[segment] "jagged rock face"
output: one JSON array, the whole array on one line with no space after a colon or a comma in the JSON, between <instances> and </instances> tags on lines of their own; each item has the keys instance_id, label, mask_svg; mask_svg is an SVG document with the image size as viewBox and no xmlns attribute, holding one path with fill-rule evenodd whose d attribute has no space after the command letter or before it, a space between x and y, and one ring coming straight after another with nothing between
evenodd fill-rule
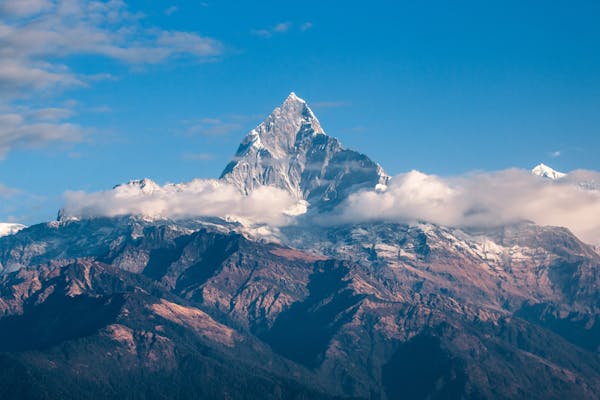
<instances>
[{"instance_id":1,"label":"jagged rock face","mask_svg":"<svg viewBox=\"0 0 600 400\"><path fill-rule=\"evenodd\" d=\"M291 193L295 198L307 200L314 208L330 208L337 204L352 192L364 188L374 188L378 184L385 184L388 179L381 167L363 154L344 148L338 140L325 134L319 122L305 101L292 93L266 120L248 134L239 147L234 159L225 169L221 175L222 179L235 185L244 193L249 193L258 186L269 185L281 188Z\"/></svg>"}]
</instances>

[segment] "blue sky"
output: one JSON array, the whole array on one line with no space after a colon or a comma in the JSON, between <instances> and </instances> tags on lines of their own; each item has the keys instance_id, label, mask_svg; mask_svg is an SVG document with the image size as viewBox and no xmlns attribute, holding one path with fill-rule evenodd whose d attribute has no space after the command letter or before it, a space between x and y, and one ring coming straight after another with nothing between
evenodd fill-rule
<instances>
[{"instance_id":1,"label":"blue sky","mask_svg":"<svg viewBox=\"0 0 600 400\"><path fill-rule=\"evenodd\" d=\"M493 171L512 167L529 168L541 161L565 172L578 168L600 170L600 3L595 1L399 2L260 1L150 1L6 0L0 4L0 125L0 220L14 220L28 224L54 218L65 190L98 191L130 179L148 177L160 182L179 182L198 177L217 177L235 150L239 141L293 90L308 101L328 133L377 160L391 175L414 169L447 177L475 170Z\"/></svg>"}]
</instances>

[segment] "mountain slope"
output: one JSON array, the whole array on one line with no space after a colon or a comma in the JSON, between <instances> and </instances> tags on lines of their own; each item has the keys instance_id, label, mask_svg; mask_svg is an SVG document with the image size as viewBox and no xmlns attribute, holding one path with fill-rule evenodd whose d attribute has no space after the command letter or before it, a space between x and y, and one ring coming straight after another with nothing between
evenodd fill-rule
<instances>
[{"instance_id":1,"label":"mountain slope","mask_svg":"<svg viewBox=\"0 0 600 400\"><path fill-rule=\"evenodd\" d=\"M4 300L0 305L0 363L3 367L0 373L0 395L3 399L42 398L46 399L175 398L331 398L324 394L318 377L276 355L250 335L218 321L202 310L170 293L151 280L101 263L81 260L65 266L49 265L5 275L0 283L0 291Z\"/></svg>"},{"instance_id":2,"label":"mountain slope","mask_svg":"<svg viewBox=\"0 0 600 400\"><path fill-rule=\"evenodd\" d=\"M260 376L298 377L292 387L346 397L390 399L400 392L412 393L413 398L519 398L518 392L530 398L587 397L600 388L600 362L596 348L600 343L569 336L558 324L573 332L596 332L599 257L567 231L518 226L495 231L467 233L429 225L415 227L384 224L367 224L312 231L309 238L287 231L305 251L279 245L252 241L236 233L170 222L157 223L131 218L73 221L32 227L0 240L1 263L12 268L20 261L22 269L4 275L0 287L0 309L6 317L21 315L19 324L0 317L5 349L19 350L5 356L20 359L19 364L31 369L28 353L32 340L20 341L18 327L85 313L106 318L94 318L92 329L56 335L36 352L36 363L70 365L44 350L67 347L71 358L106 366L113 358L89 359L89 347L77 343L94 343L95 353L121 354L117 343L98 339L98 333L126 326L138 340L154 335L168 338L174 346L198 346L197 340L210 349L204 364L228 360L243 368L257 357L277 367L260 372ZM146 370L144 365L166 368L174 359L166 352L155 365L149 354L139 354L132 373ZM170 334L148 312L185 327L193 337ZM406 362L406 353L424 356L421 366ZM117 295L114 308L102 297L112 293ZM211 373L214 379L230 380L223 371ZM236 378L251 383L247 370ZM229 394L234 398L245 398L238 392ZM51 304L61 304L61 314ZM184 371L176 370L177 382ZM65 326L78 327L65 319ZM247 398L257 398L251 390Z\"/></svg>"}]
</instances>

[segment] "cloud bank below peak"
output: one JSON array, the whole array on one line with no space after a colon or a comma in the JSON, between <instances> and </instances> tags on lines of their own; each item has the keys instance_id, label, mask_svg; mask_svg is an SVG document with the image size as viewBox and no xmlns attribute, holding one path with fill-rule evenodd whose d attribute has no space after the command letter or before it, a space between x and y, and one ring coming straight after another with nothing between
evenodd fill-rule
<instances>
[{"instance_id":1,"label":"cloud bank below peak","mask_svg":"<svg viewBox=\"0 0 600 400\"><path fill-rule=\"evenodd\" d=\"M393 177L385 190L372 190L355 193L339 206L327 220L331 223L348 223L372 221L418 222L423 221L449 226L464 227L493 227L525 220L532 221L537 224L567 227L584 241L596 244L600 242L600 173L581 170L573 172L559 180L553 181L535 176L528 171L515 169L489 173L472 173L461 176L446 178L413 171Z\"/></svg>"},{"instance_id":2,"label":"cloud bank below peak","mask_svg":"<svg viewBox=\"0 0 600 400\"><path fill-rule=\"evenodd\" d=\"M127 215L133 215L156 219L181 219L199 217L215 217L237 221L247 224L264 224L279 226L290 223L294 216L306 211L305 203L297 201L288 193L280 189L266 186L259 188L248 195L244 195L234 186L218 180L204 180L198 179L185 183L160 186L148 179L117 186L111 190L88 193L81 191L70 191L65 193L65 204L61 212L61 219L104 217L113 217Z\"/></svg>"},{"instance_id":3,"label":"cloud bank below peak","mask_svg":"<svg viewBox=\"0 0 600 400\"><path fill-rule=\"evenodd\" d=\"M412 171L393 177L386 186L379 185L377 189L360 191L352 194L330 212L313 214L319 218L309 218L309 223L332 225L379 221L409 223L428 222L445 226L486 228L530 220L536 224L566 227L586 243L600 244L600 188L600 172L576 170L557 180L552 180L533 175L528 170L510 169L496 172L477 172L448 178ZM110 190L91 193L72 191L65 193L65 206L61 212L63 218L114 217L124 215L137 215L158 219L181 219L199 217L216 217L238 221L247 225L264 224L277 227L295 223L298 215L305 214L307 203L296 199L287 191L270 186L260 186L245 196L236 187L221 180L196 180L186 183L160 186L149 180L133 181Z\"/></svg>"}]
</instances>

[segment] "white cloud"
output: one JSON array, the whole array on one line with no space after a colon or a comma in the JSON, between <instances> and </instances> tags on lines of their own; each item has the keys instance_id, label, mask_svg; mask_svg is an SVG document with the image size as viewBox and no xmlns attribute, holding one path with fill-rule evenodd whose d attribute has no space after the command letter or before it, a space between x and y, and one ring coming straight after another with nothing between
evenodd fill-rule
<instances>
[{"instance_id":1,"label":"white cloud","mask_svg":"<svg viewBox=\"0 0 600 400\"><path fill-rule=\"evenodd\" d=\"M178 7L173 5L164 10L165 15L169 16L178 11Z\"/></svg>"},{"instance_id":2,"label":"white cloud","mask_svg":"<svg viewBox=\"0 0 600 400\"><path fill-rule=\"evenodd\" d=\"M16 146L39 146L58 141L74 142L81 139L83 131L78 125L63 120L73 115L67 110L55 107L23 112L14 105L16 99L50 99L53 92L71 87L85 87L99 80L114 79L112 75L106 73L86 74L75 71L68 65L69 57L94 55L114 60L137 68L142 65L160 63L179 58L185 58L200 61L213 60L223 53L223 45L217 40L192 32L166 30L149 24L142 14L131 12L124 0L93 1L81 0L0 0L0 108L8 108L8 112L0 113L0 157Z\"/></svg>"},{"instance_id":3,"label":"white cloud","mask_svg":"<svg viewBox=\"0 0 600 400\"><path fill-rule=\"evenodd\" d=\"M47 10L51 8L53 4L51 0L4 0L0 5L0 15L7 15L24 17L34 15Z\"/></svg>"},{"instance_id":4,"label":"white cloud","mask_svg":"<svg viewBox=\"0 0 600 400\"><path fill-rule=\"evenodd\" d=\"M257 36L268 38L276 34L280 34L288 32L292 28L293 24L290 22L281 22L271 27L253 30L252 33Z\"/></svg>"},{"instance_id":5,"label":"white cloud","mask_svg":"<svg viewBox=\"0 0 600 400\"><path fill-rule=\"evenodd\" d=\"M0 114L0 159L4 158L7 152L16 147L38 147L59 142L78 142L83 139L85 132L79 125L60 121L71 115L71 111L67 109L53 108L46 109L32 110L20 112L16 111Z\"/></svg>"},{"instance_id":6,"label":"white cloud","mask_svg":"<svg viewBox=\"0 0 600 400\"><path fill-rule=\"evenodd\" d=\"M301 24L299 28L302 31L306 31L312 28L313 27L313 23L311 22L306 22L302 24Z\"/></svg>"},{"instance_id":7,"label":"white cloud","mask_svg":"<svg viewBox=\"0 0 600 400\"><path fill-rule=\"evenodd\" d=\"M73 191L65 193L65 205L62 211L64 217L84 218L101 216L138 215L154 218L166 218L175 219L206 216L235 219L249 223L265 223L276 226L290 222L292 215L300 212L303 204L298 204L292 196L283 190L271 187L261 187L245 197L233 186L217 180L201 180L197 179L187 183L160 186L149 180L121 185L111 190L92 193Z\"/></svg>"},{"instance_id":8,"label":"white cloud","mask_svg":"<svg viewBox=\"0 0 600 400\"><path fill-rule=\"evenodd\" d=\"M319 101L315 102L312 102L310 106L316 109L322 108L320 109L329 108L335 108L344 107L348 105L349 103L345 101Z\"/></svg>"},{"instance_id":9,"label":"white cloud","mask_svg":"<svg viewBox=\"0 0 600 400\"><path fill-rule=\"evenodd\" d=\"M386 191L366 191L351 195L330 220L336 222L352 222L378 220L410 222L425 221L450 226L494 226L524 220L529 220L541 225L565 226L583 240L592 243L600 243L600 174L592 171L576 171L564 179L553 181L534 176L527 171L514 169L491 173L477 173L451 178L444 178L415 171L393 177Z\"/></svg>"},{"instance_id":10,"label":"white cloud","mask_svg":"<svg viewBox=\"0 0 600 400\"><path fill-rule=\"evenodd\" d=\"M14 196L21 193L20 189L15 189L7 186L1 183L0 184L0 197L6 199Z\"/></svg>"},{"instance_id":11,"label":"white cloud","mask_svg":"<svg viewBox=\"0 0 600 400\"><path fill-rule=\"evenodd\" d=\"M185 160L190 161L209 161L214 159L215 155L211 153L187 153L187 152L182 154L182 158Z\"/></svg>"},{"instance_id":12,"label":"white cloud","mask_svg":"<svg viewBox=\"0 0 600 400\"><path fill-rule=\"evenodd\" d=\"M7 186L0 183L0 222L15 222L28 223L39 220L39 216L33 215L39 211L43 204L47 203L48 199L44 197L25 191L21 189Z\"/></svg>"},{"instance_id":13,"label":"white cloud","mask_svg":"<svg viewBox=\"0 0 600 400\"><path fill-rule=\"evenodd\" d=\"M97 106L91 107L86 109L86 111L94 113L108 113L112 112L112 108L108 106L104 105L100 105L102 106Z\"/></svg>"},{"instance_id":14,"label":"white cloud","mask_svg":"<svg viewBox=\"0 0 600 400\"><path fill-rule=\"evenodd\" d=\"M289 21L278 23L270 27L252 30L251 33L257 36L265 38L269 38L277 34L283 34L292 31L292 28L296 28L298 31L305 32L313 27L313 23L308 21L303 23L299 25L296 25Z\"/></svg>"},{"instance_id":15,"label":"white cloud","mask_svg":"<svg viewBox=\"0 0 600 400\"><path fill-rule=\"evenodd\" d=\"M289 30L292 25L292 23L290 22L283 22L275 25L272 30L275 32L281 33L286 32Z\"/></svg>"},{"instance_id":16,"label":"white cloud","mask_svg":"<svg viewBox=\"0 0 600 400\"><path fill-rule=\"evenodd\" d=\"M198 120L191 120L183 121L186 126L186 133L191 136L218 137L226 136L232 133L244 131L247 123L251 121L254 123L256 119L260 119L262 115L250 115L228 114L215 117L205 117Z\"/></svg>"},{"instance_id":17,"label":"white cloud","mask_svg":"<svg viewBox=\"0 0 600 400\"><path fill-rule=\"evenodd\" d=\"M216 137L225 136L233 132L239 131L242 128L241 124L228 122L219 121L217 122L206 122L199 124L194 125L188 128L187 133L190 135L197 135L209 137Z\"/></svg>"},{"instance_id":18,"label":"white cloud","mask_svg":"<svg viewBox=\"0 0 600 400\"><path fill-rule=\"evenodd\" d=\"M117 0L105 1L64 0L45 1L38 0L4 0L0 10L6 17L0 23L0 89L39 89L57 85L68 86L85 82L88 77L78 75L56 60L73 55L98 55L129 64L150 64L162 62L172 58L186 56L201 60L213 58L222 54L224 46L218 41L192 32L170 31L147 25L142 15L130 12L124 1Z\"/></svg>"},{"instance_id":19,"label":"white cloud","mask_svg":"<svg viewBox=\"0 0 600 400\"><path fill-rule=\"evenodd\" d=\"M570 229L581 239L590 243L600 243L600 173L592 171L574 171L565 178L554 181L534 176L528 171L513 169L492 173L476 173L450 178L443 178L414 171L394 177L385 190L362 191L352 195L329 215L319 215L319 224L352 223L378 220L409 223L425 221L447 226L466 227L491 227L526 220L542 225L564 226ZM149 180L119 186L112 190L93 193L66 192L63 216L82 218L99 216L142 215L149 217L174 219L207 216L230 218L251 223L262 223L278 226L292 223L294 215L303 214L306 204L297 201L285 191L272 187L261 187L247 196L242 195L235 187L218 180L195 180L189 183L160 186Z\"/></svg>"},{"instance_id":20,"label":"white cloud","mask_svg":"<svg viewBox=\"0 0 600 400\"><path fill-rule=\"evenodd\" d=\"M0 55L0 93L4 94L5 98L30 94L30 91L35 91L55 87L84 86L84 83L65 67L54 65L49 65L32 61L16 60L8 60Z\"/></svg>"},{"instance_id":21,"label":"white cloud","mask_svg":"<svg viewBox=\"0 0 600 400\"><path fill-rule=\"evenodd\" d=\"M28 115L33 118L46 121L56 121L65 119L71 117L75 114L72 109L52 107L48 108L34 110L29 112Z\"/></svg>"}]
</instances>

